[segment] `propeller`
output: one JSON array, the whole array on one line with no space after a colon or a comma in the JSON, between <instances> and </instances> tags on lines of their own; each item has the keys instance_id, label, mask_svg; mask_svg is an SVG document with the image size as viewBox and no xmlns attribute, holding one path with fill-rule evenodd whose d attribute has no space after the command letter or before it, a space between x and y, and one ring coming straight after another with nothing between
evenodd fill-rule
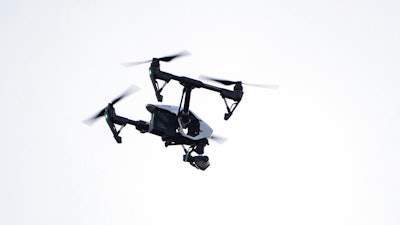
<instances>
[{"instance_id":1,"label":"propeller","mask_svg":"<svg viewBox=\"0 0 400 225\"><path fill-rule=\"evenodd\" d=\"M186 56L191 54L187 51L183 51L176 54L171 55L162 57L160 58L154 58L154 59L165 62L169 62L176 58ZM121 63L123 66L128 67L134 66L142 64L149 63L153 61L153 59L151 60L141 61L137 62L133 62Z\"/></svg>"},{"instance_id":2,"label":"propeller","mask_svg":"<svg viewBox=\"0 0 400 225\"><path fill-rule=\"evenodd\" d=\"M222 144L228 140L226 139L228 138L217 135L214 134L210 137L208 138L213 141L219 143L217 144Z\"/></svg>"},{"instance_id":3,"label":"propeller","mask_svg":"<svg viewBox=\"0 0 400 225\"><path fill-rule=\"evenodd\" d=\"M238 83L243 84L249 86L264 88L271 89L278 89L279 87L279 85L271 84L258 84L244 83L241 81L234 81L219 79L211 77L205 75L201 75L200 74L199 79L209 80L214 81L220 83L224 85L233 85Z\"/></svg>"},{"instance_id":4,"label":"propeller","mask_svg":"<svg viewBox=\"0 0 400 225\"><path fill-rule=\"evenodd\" d=\"M128 89L119 96L112 100L109 104L113 105L115 104L124 98L133 93L139 90L139 87L132 85L128 88ZM106 107L97 113L85 120L83 122L88 125L92 125L98 118L104 116Z\"/></svg>"}]
</instances>

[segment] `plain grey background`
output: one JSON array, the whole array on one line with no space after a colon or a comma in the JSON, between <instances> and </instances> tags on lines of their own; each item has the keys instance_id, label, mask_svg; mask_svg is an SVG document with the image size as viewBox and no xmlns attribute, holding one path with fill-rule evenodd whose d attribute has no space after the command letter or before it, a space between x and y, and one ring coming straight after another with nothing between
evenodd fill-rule
<instances>
[{"instance_id":1,"label":"plain grey background","mask_svg":"<svg viewBox=\"0 0 400 225\"><path fill-rule=\"evenodd\" d=\"M36 1L22 0L0 2L0 100L2 108L0 154L0 224L16 224L172 224L399 224L400 198L400 160L399 52L400 28L399 3L395 1L255 1L122 1ZM131 85L140 86L141 90L116 105L117 113L135 119L150 120L150 115L145 109L145 103L156 103L147 71L148 65L125 68L119 63L145 60L174 53L188 49L193 55L160 65L164 71L196 78L201 74L252 83L280 84L278 91L246 87L243 100L230 120L224 122L225 105L218 94L202 90L194 90L191 109L213 127L215 133L228 138L223 145L212 143L205 149L212 165L205 171L197 170L182 161L181 146L165 148L159 137L138 133L132 126L122 130L123 144L117 145L103 120L89 127L82 122ZM181 90L178 84L172 82L165 88L165 104L179 105Z\"/></svg>"}]
</instances>

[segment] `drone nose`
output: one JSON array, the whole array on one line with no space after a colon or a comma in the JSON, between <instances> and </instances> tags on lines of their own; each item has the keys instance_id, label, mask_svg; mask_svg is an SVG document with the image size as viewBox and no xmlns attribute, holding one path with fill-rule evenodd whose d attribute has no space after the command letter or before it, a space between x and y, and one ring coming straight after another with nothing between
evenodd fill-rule
<instances>
[{"instance_id":1,"label":"drone nose","mask_svg":"<svg viewBox=\"0 0 400 225\"><path fill-rule=\"evenodd\" d=\"M155 111L156 107L155 106L151 104L147 104L146 107L147 110L151 113L153 113Z\"/></svg>"}]
</instances>

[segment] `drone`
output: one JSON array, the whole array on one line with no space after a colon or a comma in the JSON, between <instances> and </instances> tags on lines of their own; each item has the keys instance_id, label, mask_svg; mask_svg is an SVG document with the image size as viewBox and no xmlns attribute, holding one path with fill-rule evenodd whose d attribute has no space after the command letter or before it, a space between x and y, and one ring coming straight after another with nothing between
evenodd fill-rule
<instances>
[{"instance_id":1,"label":"drone","mask_svg":"<svg viewBox=\"0 0 400 225\"><path fill-rule=\"evenodd\" d=\"M130 88L121 95L113 100L103 109L93 116L83 122L90 125L100 117L104 117L117 143L122 143L122 139L120 135L121 130L128 124L133 126L141 133L148 133L159 136L164 143L165 147L172 145L181 145L184 151L183 160L196 168L204 171L210 166L209 157L203 154L205 146L210 144L208 140L214 138L212 128L198 116L190 110L190 106L191 94L193 90L201 88L218 93L224 101L227 111L224 115L224 119L228 120L232 115L242 99L244 92L242 82L217 79L203 75L199 78L217 82L224 85L234 85L231 90L211 85L198 80L183 76L179 76L165 72L160 69L160 62L169 62L174 59L190 54L185 51L172 55L140 62L124 63L124 66L133 66L141 64L150 63L149 72L149 76L158 102L163 102L163 97L162 92L164 88L171 80L179 82L182 87L182 94L179 106L168 105L148 104L146 106L147 111L151 113L151 119L149 122L141 120L133 120L117 115L114 106L119 101L133 92L135 88ZM270 88L275 88L275 85L252 85ZM233 102L228 105L228 100ZM118 130L116 125L120 126Z\"/></svg>"}]
</instances>

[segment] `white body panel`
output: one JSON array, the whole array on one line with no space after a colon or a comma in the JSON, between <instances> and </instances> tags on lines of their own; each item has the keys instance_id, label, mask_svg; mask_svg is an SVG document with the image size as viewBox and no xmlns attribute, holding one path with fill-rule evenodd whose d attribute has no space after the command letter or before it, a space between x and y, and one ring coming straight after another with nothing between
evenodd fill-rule
<instances>
[{"instance_id":1,"label":"white body panel","mask_svg":"<svg viewBox=\"0 0 400 225\"><path fill-rule=\"evenodd\" d=\"M200 126L200 130L198 135L193 137L185 133L184 129L181 123L178 119L179 126L178 130L181 135L187 138L194 140L198 140L211 137L211 136L213 132L212 128L199 117L197 115L190 111L190 112L199 122ZM149 104L145 107L147 108L149 112L151 112L156 108L168 111L176 115L178 115L179 111L179 107L170 105L157 105Z\"/></svg>"}]
</instances>

